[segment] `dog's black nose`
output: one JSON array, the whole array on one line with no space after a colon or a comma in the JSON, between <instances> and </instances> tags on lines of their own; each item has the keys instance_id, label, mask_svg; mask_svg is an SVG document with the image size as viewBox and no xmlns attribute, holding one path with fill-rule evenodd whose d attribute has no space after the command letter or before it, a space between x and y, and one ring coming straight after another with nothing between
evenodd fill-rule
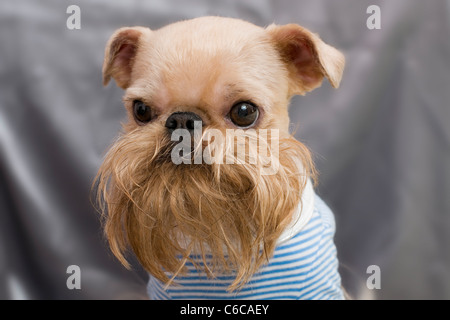
<instances>
[{"instance_id":1,"label":"dog's black nose","mask_svg":"<svg viewBox=\"0 0 450 320\"><path fill-rule=\"evenodd\" d=\"M171 114L166 121L165 125L167 129L171 132L176 129L186 129L190 131L194 130L195 121L203 122L202 121L202 119L196 114L192 112L176 112L172 114Z\"/></svg>"}]
</instances>

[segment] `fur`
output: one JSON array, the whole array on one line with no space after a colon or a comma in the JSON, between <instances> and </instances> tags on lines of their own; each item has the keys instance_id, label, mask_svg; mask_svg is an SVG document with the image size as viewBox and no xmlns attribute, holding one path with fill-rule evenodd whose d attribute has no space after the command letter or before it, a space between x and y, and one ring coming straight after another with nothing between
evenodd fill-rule
<instances>
[{"instance_id":1,"label":"fur","mask_svg":"<svg viewBox=\"0 0 450 320\"><path fill-rule=\"evenodd\" d=\"M234 290L245 284L261 265L270 259L278 238L289 223L296 208L301 201L301 195L307 179L316 177L310 151L289 133L288 105L292 95L305 93L319 86L325 76L337 88L342 75L344 59L340 52L322 42L319 37L297 25L279 26L272 25L265 29L240 20L215 17L205 17L176 23L155 31L142 27L122 28L115 32L107 44L103 70L104 85L113 77L120 88L126 89L123 101L128 113L128 120L121 135L109 150L96 178L97 202L103 218L105 234L116 257L127 267L126 252L130 247L144 268L155 277L169 284L175 276L185 271L184 265L192 255L200 255L206 262L205 255L212 255L214 263L210 265L204 264L205 271L212 277L219 271L233 272L236 276L229 290ZM260 107L260 115L253 129L279 129L279 169L275 175L261 175L264 162L257 150L246 148L245 158L255 157L256 163L225 164L187 164L175 165L169 155L173 145L165 127L165 121L173 112L190 111L202 116L205 136L212 127L225 133L226 129L237 129L226 116L233 104L239 101L251 101ZM133 116L133 103L137 99L151 106L156 118L146 125L137 124ZM223 144L215 157L237 159L235 149L229 147L235 140ZM239 130L238 134L247 141L256 138L247 130ZM194 148L204 149L208 144L203 142Z\"/></svg>"}]
</instances>

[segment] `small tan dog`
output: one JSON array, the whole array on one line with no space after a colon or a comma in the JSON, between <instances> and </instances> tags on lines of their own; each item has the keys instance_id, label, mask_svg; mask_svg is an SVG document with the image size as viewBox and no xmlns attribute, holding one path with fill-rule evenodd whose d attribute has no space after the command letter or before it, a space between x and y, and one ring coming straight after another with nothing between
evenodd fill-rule
<instances>
[{"instance_id":1,"label":"small tan dog","mask_svg":"<svg viewBox=\"0 0 450 320\"><path fill-rule=\"evenodd\" d=\"M113 253L125 266L129 266L125 257L127 249L131 248L143 266L150 273L149 292L151 298L342 298L335 249L333 242L334 222L331 212L314 193L311 184L315 173L309 150L289 133L288 105L292 95L302 95L320 86L325 76L336 89L340 82L344 66L344 56L306 29L294 24L262 28L241 20L215 17L203 17L169 25L157 31L142 27L128 27L117 30L107 43L103 68L103 84L107 85L112 77L119 87L126 90L123 100L128 113L128 121L124 126L124 132L108 152L96 178L99 206L104 218L105 232ZM231 129L248 144L258 129L277 129L263 141L267 145L276 139L277 150L270 150L278 164L275 174L262 174L261 170L267 162L260 153L249 147L239 163L224 159L237 159L236 150L226 143L217 144L213 163L174 163L172 155L176 144L172 135L178 128L192 131L199 122L204 135L211 128L225 135ZM202 139L200 145L195 142L190 150L203 150L212 140Z\"/></svg>"}]
</instances>

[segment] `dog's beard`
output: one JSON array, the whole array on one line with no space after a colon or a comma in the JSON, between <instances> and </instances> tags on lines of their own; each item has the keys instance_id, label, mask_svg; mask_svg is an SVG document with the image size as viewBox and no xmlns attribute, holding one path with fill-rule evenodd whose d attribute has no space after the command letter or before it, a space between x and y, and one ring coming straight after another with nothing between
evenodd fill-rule
<instances>
[{"instance_id":1,"label":"dog's beard","mask_svg":"<svg viewBox=\"0 0 450 320\"><path fill-rule=\"evenodd\" d=\"M236 149L224 143L220 150L215 152L215 161L211 164L174 164L171 159L171 153L174 143L163 129L149 132L139 128L120 137L107 154L97 176L97 200L104 219L104 230L112 251L125 267L129 265L124 255L130 246L143 267L156 278L168 284L178 275L185 272L185 262L189 261L212 277L218 272L232 272L235 278L228 290L232 291L241 287L272 255L279 237L290 222L297 207L301 202L301 195L307 180L314 172L310 154L306 147L291 136L280 137L277 156L279 164L275 174L263 174L263 166L267 164L267 153L263 155L251 148L246 148L243 159L256 159L256 161L236 161L230 165L229 159L237 160ZM192 259L194 255L201 258L202 263ZM240 134L249 137L245 131L240 130ZM270 148L270 141L264 144ZM224 161L217 161L220 156Z\"/></svg>"}]
</instances>

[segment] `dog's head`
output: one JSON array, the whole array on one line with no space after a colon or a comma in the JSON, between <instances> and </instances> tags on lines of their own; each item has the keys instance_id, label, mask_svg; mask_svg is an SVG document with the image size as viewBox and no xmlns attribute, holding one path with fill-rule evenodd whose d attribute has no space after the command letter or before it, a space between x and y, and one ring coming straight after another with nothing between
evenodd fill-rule
<instances>
[{"instance_id":1,"label":"dog's head","mask_svg":"<svg viewBox=\"0 0 450 320\"><path fill-rule=\"evenodd\" d=\"M184 263L193 255L199 255L205 263L201 267L212 276L218 269L235 272L236 278L230 290L243 284L271 256L279 236L291 220L293 212L299 204L306 181L315 172L308 149L289 134L288 103L293 95L306 93L321 85L324 77L335 87L339 86L345 59L340 52L326 44L316 35L298 25L270 26L265 29L240 20L214 17L206 17L172 24L156 31L141 27L121 28L114 33L107 44L103 69L103 84L107 84L112 77L125 92L123 100L128 113L123 133L107 154L98 174L98 199L105 218L105 231L113 252L127 266L124 254L129 245L141 263L152 275L166 282L183 270ZM210 254L213 264L205 262Z\"/></svg>"}]
</instances>

